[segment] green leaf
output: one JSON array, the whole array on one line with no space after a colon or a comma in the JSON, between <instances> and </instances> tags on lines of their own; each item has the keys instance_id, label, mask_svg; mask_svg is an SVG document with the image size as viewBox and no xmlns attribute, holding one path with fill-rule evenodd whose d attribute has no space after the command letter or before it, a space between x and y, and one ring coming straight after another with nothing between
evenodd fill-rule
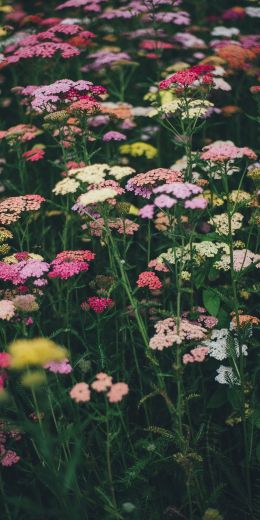
<instances>
[{"instance_id":1,"label":"green leaf","mask_svg":"<svg viewBox=\"0 0 260 520\"><path fill-rule=\"evenodd\" d=\"M254 426L258 429L260 429L260 411L258 410L257 409L253 415L253 418L252 418Z\"/></svg>"},{"instance_id":2,"label":"green leaf","mask_svg":"<svg viewBox=\"0 0 260 520\"><path fill-rule=\"evenodd\" d=\"M260 443L258 443L256 447L256 457L259 463L260 461Z\"/></svg>"},{"instance_id":3,"label":"green leaf","mask_svg":"<svg viewBox=\"0 0 260 520\"><path fill-rule=\"evenodd\" d=\"M223 388L219 388L219 389L215 391L209 400L208 405L207 403L207 408L215 409L219 408L224 405L227 401L227 399L226 390Z\"/></svg>"},{"instance_id":4,"label":"green leaf","mask_svg":"<svg viewBox=\"0 0 260 520\"><path fill-rule=\"evenodd\" d=\"M206 308L210 315L214 316L218 316L217 315L219 311L220 305L221 300L219 295L212 289L208 288L210 289L205 289L203 292L203 303L205 308Z\"/></svg>"},{"instance_id":5,"label":"green leaf","mask_svg":"<svg viewBox=\"0 0 260 520\"><path fill-rule=\"evenodd\" d=\"M219 271L217 269L213 268L211 268L208 275L208 279L211 281L214 281L219 278Z\"/></svg>"},{"instance_id":6,"label":"green leaf","mask_svg":"<svg viewBox=\"0 0 260 520\"><path fill-rule=\"evenodd\" d=\"M201 288L204 284L206 274L202 271L198 271L200 272L197 272L194 278L194 282L197 289Z\"/></svg>"},{"instance_id":7,"label":"green leaf","mask_svg":"<svg viewBox=\"0 0 260 520\"><path fill-rule=\"evenodd\" d=\"M228 401L234 410L240 413L241 413L241 407L242 405L240 393L236 388L228 388L227 391L227 395Z\"/></svg>"}]
</instances>

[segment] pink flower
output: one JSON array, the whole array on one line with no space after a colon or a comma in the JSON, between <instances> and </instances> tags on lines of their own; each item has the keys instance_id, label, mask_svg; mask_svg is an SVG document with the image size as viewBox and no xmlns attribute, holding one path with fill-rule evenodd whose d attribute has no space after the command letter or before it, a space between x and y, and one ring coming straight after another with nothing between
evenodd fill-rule
<instances>
[{"instance_id":1,"label":"pink flower","mask_svg":"<svg viewBox=\"0 0 260 520\"><path fill-rule=\"evenodd\" d=\"M205 359L209 351L210 350L206 347L199 346L199 347L192 349L189 354L185 354L182 359L185 365L189 363L199 362L203 362Z\"/></svg>"},{"instance_id":2,"label":"pink flower","mask_svg":"<svg viewBox=\"0 0 260 520\"><path fill-rule=\"evenodd\" d=\"M214 67L210 65L199 65L177 72L168 78L159 83L159 89L167 89L171 87L171 86L175 86L184 88L193 85L197 82L200 84L213 84L213 76L208 72L213 71Z\"/></svg>"},{"instance_id":3,"label":"pink flower","mask_svg":"<svg viewBox=\"0 0 260 520\"><path fill-rule=\"evenodd\" d=\"M203 325L193 323L186 319L181 319L178 328L175 318L170 317L163 320L159 320L155 325L156 334L150 339L149 345L151 349L158 350L163 350L164 348L168 348L176 344L180 344L184 341L202 340L206 338L205 334L207 330L201 326Z\"/></svg>"},{"instance_id":4,"label":"pink flower","mask_svg":"<svg viewBox=\"0 0 260 520\"><path fill-rule=\"evenodd\" d=\"M91 385L92 389L93 389L98 392L104 392L108 390L112 385L112 377L106 374L106 373L101 372L96 375L96 379Z\"/></svg>"},{"instance_id":5,"label":"pink flower","mask_svg":"<svg viewBox=\"0 0 260 520\"><path fill-rule=\"evenodd\" d=\"M183 181L181 172L165 168L156 168L143 173L138 174L133 177L127 182L126 186L126 190L130 191L134 191L135 194L149 199L152 193L152 189L159 185L163 182L168 184L169 183L180 183Z\"/></svg>"},{"instance_id":6,"label":"pink flower","mask_svg":"<svg viewBox=\"0 0 260 520\"><path fill-rule=\"evenodd\" d=\"M157 197L156 197L154 201L155 205L161 208L170 208L177 203L177 200L172 198L167 195L166 195L163 194Z\"/></svg>"},{"instance_id":7,"label":"pink flower","mask_svg":"<svg viewBox=\"0 0 260 520\"><path fill-rule=\"evenodd\" d=\"M5 450L5 448L2 448L0 452L0 464L5 467L9 467L19 462L20 458L15 451L11 450Z\"/></svg>"},{"instance_id":8,"label":"pink flower","mask_svg":"<svg viewBox=\"0 0 260 520\"><path fill-rule=\"evenodd\" d=\"M162 288L162 284L159 278L154 272L149 271L145 271L141 273L140 272L137 282L138 287L143 287L141 288L147 287L151 290L155 290L160 289Z\"/></svg>"},{"instance_id":9,"label":"pink flower","mask_svg":"<svg viewBox=\"0 0 260 520\"><path fill-rule=\"evenodd\" d=\"M155 208L153 204L148 204L139 210L139 215L142 219L143 218L153 219L154 215L154 210Z\"/></svg>"},{"instance_id":10,"label":"pink flower","mask_svg":"<svg viewBox=\"0 0 260 520\"><path fill-rule=\"evenodd\" d=\"M44 158L45 152L44 150L38 149L35 148L22 154L23 157L28 161L34 162L40 160Z\"/></svg>"},{"instance_id":11,"label":"pink flower","mask_svg":"<svg viewBox=\"0 0 260 520\"><path fill-rule=\"evenodd\" d=\"M72 277L80 273L89 269L89 262L95 258L95 254L88 250L76 250L74 251L64 251L56 255L56 257L51 263L51 271L48 276L51 278L56 278L67 279Z\"/></svg>"},{"instance_id":12,"label":"pink flower","mask_svg":"<svg viewBox=\"0 0 260 520\"><path fill-rule=\"evenodd\" d=\"M111 298L92 296L94 297L89 297L87 301L89 307L97 313L97 314L102 313L107 309L108 309L109 307L110 309L114 302Z\"/></svg>"},{"instance_id":13,"label":"pink flower","mask_svg":"<svg viewBox=\"0 0 260 520\"><path fill-rule=\"evenodd\" d=\"M9 321L14 317L16 309L12 301L8 300L1 300L0 303L0 319Z\"/></svg>"},{"instance_id":14,"label":"pink flower","mask_svg":"<svg viewBox=\"0 0 260 520\"><path fill-rule=\"evenodd\" d=\"M10 354L6 352L1 352L0 355L0 368L8 368L10 366L11 358Z\"/></svg>"},{"instance_id":15,"label":"pink flower","mask_svg":"<svg viewBox=\"0 0 260 520\"><path fill-rule=\"evenodd\" d=\"M206 198L200 197L194 197L193 199L185 201L184 206L187 209L202 209L202 210L206 208L208 204L208 200Z\"/></svg>"},{"instance_id":16,"label":"pink flower","mask_svg":"<svg viewBox=\"0 0 260 520\"><path fill-rule=\"evenodd\" d=\"M217 141L204 147L201 155L201 159L205 160L209 160L213 162L223 162L240 158L244 157L248 157L248 158L253 160L257 158L256 154L250 148L246 147L238 147L231 141Z\"/></svg>"},{"instance_id":17,"label":"pink flower","mask_svg":"<svg viewBox=\"0 0 260 520\"><path fill-rule=\"evenodd\" d=\"M102 139L104 142L117 141L123 141L127 139L126 135L120 132L114 131L110 131L104 134Z\"/></svg>"},{"instance_id":18,"label":"pink flower","mask_svg":"<svg viewBox=\"0 0 260 520\"><path fill-rule=\"evenodd\" d=\"M44 367L44 368L49 370L50 372L62 374L67 374L71 373L72 369L72 368L68 359L66 357L64 360L60 361L51 361L45 364Z\"/></svg>"},{"instance_id":19,"label":"pink flower","mask_svg":"<svg viewBox=\"0 0 260 520\"><path fill-rule=\"evenodd\" d=\"M129 391L129 388L127 384L123 382L118 382L120 383L116 383L111 386L110 390L107 395L110 403L116 403L121 401L125 395L127 395Z\"/></svg>"},{"instance_id":20,"label":"pink flower","mask_svg":"<svg viewBox=\"0 0 260 520\"><path fill-rule=\"evenodd\" d=\"M89 385L83 382L74 385L70 392L70 396L74 401L78 403L81 402L86 402L90 401L90 395Z\"/></svg>"}]
</instances>

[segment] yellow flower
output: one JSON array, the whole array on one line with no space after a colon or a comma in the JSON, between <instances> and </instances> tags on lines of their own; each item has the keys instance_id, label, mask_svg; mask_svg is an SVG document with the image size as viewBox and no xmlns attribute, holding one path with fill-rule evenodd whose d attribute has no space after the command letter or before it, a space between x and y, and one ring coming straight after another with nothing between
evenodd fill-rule
<instances>
[{"instance_id":1,"label":"yellow flower","mask_svg":"<svg viewBox=\"0 0 260 520\"><path fill-rule=\"evenodd\" d=\"M10 250L10 246L6 243L7 244L1 244L0 247L0 255L4 255L8 254Z\"/></svg>"},{"instance_id":2,"label":"yellow flower","mask_svg":"<svg viewBox=\"0 0 260 520\"><path fill-rule=\"evenodd\" d=\"M18 263L18 261L14 253L13 255L5 257L3 259L4 262L10 264L14 264ZM29 260L30 259L39 260L43 260L43 257L40 255L33 253L28 253Z\"/></svg>"},{"instance_id":3,"label":"yellow flower","mask_svg":"<svg viewBox=\"0 0 260 520\"><path fill-rule=\"evenodd\" d=\"M230 194L230 200L235 204L240 204L249 205L252 199L252 198L251 194L245 191L241 190L233 190Z\"/></svg>"},{"instance_id":4,"label":"yellow flower","mask_svg":"<svg viewBox=\"0 0 260 520\"><path fill-rule=\"evenodd\" d=\"M204 190L203 195L203 197L207 199L211 205L212 204L214 206L220 206L224 204L224 200L215 194L213 193L209 190Z\"/></svg>"},{"instance_id":5,"label":"yellow flower","mask_svg":"<svg viewBox=\"0 0 260 520\"><path fill-rule=\"evenodd\" d=\"M153 159L157 154L157 149L153 146L147 143L139 142L129 144L121 145L119 150L121 154L128 154L134 157L144 156L148 159Z\"/></svg>"},{"instance_id":6,"label":"yellow flower","mask_svg":"<svg viewBox=\"0 0 260 520\"><path fill-rule=\"evenodd\" d=\"M47 382L46 374L43 371L39 370L35 370L33 371L29 371L24 373L21 379L21 384L26 387L33 388L41 385Z\"/></svg>"},{"instance_id":7,"label":"yellow flower","mask_svg":"<svg viewBox=\"0 0 260 520\"><path fill-rule=\"evenodd\" d=\"M0 6L0 11L4 13L9 13L13 11L13 7L12 7L8 5L2 5L4 6Z\"/></svg>"},{"instance_id":8,"label":"yellow flower","mask_svg":"<svg viewBox=\"0 0 260 520\"><path fill-rule=\"evenodd\" d=\"M9 345L8 350L12 358L11 363L11 368L20 370L32 365L32 366L37 365L43 366L49 361L60 361L66 358L68 354L66 349L58 345L54 342L44 337L29 339L18 339Z\"/></svg>"},{"instance_id":9,"label":"yellow flower","mask_svg":"<svg viewBox=\"0 0 260 520\"><path fill-rule=\"evenodd\" d=\"M138 215L139 213L139 209L135 206L131 204L129 210L129 214L134 215Z\"/></svg>"},{"instance_id":10,"label":"yellow flower","mask_svg":"<svg viewBox=\"0 0 260 520\"><path fill-rule=\"evenodd\" d=\"M175 99L176 99L176 95L175 97L172 92L165 90L161 90L159 93L160 98L161 102L162 105L170 103Z\"/></svg>"},{"instance_id":11,"label":"yellow flower","mask_svg":"<svg viewBox=\"0 0 260 520\"><path fill-rule=\"evenodd\" d=\"M11 233L12 232L3 227L0 227L0 243L5 242L5 240L7 240L13 238L13 234Z\"/></svg>"}]
</instances>

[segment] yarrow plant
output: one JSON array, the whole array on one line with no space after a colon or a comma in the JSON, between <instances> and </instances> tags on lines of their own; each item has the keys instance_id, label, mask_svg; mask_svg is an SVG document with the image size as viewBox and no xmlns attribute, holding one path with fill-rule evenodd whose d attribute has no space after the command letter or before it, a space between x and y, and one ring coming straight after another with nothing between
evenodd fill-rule
<instances>
[{"instance_id":1,"label":"yarrow plant","mask_svg":"<svg viewBox=\"0 0 260 520\"><path fill-rule=\"evenodd\" d=\"M259 222L260 167L257 129L260 119L258 8L254 0L238 4L189 0L123 0L61 0L57 2L0 1L0 50L1 116L0 143L0 470L1 520L103 519L196 520L256 520L260 517L259 486L260 439L259 374Z\"/></svg>"}]
</instances>

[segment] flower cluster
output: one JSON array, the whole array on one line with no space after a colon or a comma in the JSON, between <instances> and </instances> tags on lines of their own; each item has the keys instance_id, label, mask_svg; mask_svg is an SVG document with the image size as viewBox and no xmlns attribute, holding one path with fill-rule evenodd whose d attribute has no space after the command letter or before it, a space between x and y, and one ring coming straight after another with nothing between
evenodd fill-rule
<instances>
[{"instance_id":1,"label":"flower cluster","mask_svg":"<svg viewBox=\"0 0 260 520\"><path fill-rule=\"evenodd\" d=\"M165 80L164 80L159 84L160 89L177 88L185 88L193 86L210 85L213 83L213 77L211 73L214 69L214 67L210 65L199 65L177 72Z\"/></svg>"},{"instance_id":2,"label":"flower cluster","mask_svg":"<svg viewBox=\"0 0 260 520\"><path fill-rule=\"evenodd\" d=\"M75 251L64 251L57 254L55 259L50 263L50 271L48 275L51 278L59 278L65 280L70 278L76 275L89 269L89 262L95 258L95 254L88 250L77 250Z\"/></svg>"},{"instance_id":3,"label":"flower cluster","mask_svg":"<svg viewBox=\"0 0 260 520\"><path fill-rule=\"evenodd\" d=\"M140 195L145 198L150 198L153 189L161 184L168 184L176 182L183 182L182 176L180 172L169 169L163 168L156 168L143 173L138 174L133 177L127 182L126 186L126 190L133 191L136 195Z\"/></svg>"},{"instance_id":4,"label":"flower cluster","mask_svg":"<svg viewBox=\"0 0 260 520\"><path fill-rule=\"evenodd\" d=\"M184 364L185 365L189 363L199 362L200 363L204 361L206 357L209 352L209 349L206 347L200 346L191 350L190 353L184 354L182 360Z\"/></svg>"},{"instance_id":5,"label":"flower cluster","mask_svg":"<svg viewBox=\"0 0 260 520\"><path fill-rule=\"evenodd\" d=\"M92 309L95 313L99 314L112 307L114 302L113 302L112 298L92 296L94 297L89 297L86 302L82 302L81 306L84 310L86 307Z\"/></svg>"},{"instance_id":6,"label":"flower cluster","mask_svg":"<svg viewBox=\"0 0 260 520\"><path fill-rule=\"evenodd\" d=\"M159 278L156 274L151 271L145 271L141 273L140 272L137 282L138 287L143 288L147 287L151 290L157 290L162 288L162 284Z\"/></svg>"},{"instance_id":7,"label":"flower cluster","mask_svg":"<svg viewBox=\"0 0 260 520\"><path fill-rule=\"evenodd\" d=\"M151 338L149 344L151 349L160 350L171 347L175 344L180 344L184 341L202 340L205 339L207 330L203 327L201 325L195 324L186 319L182 319L179 324L175 318L170 317L164 320L158 321L155 325L156 334Z\"/></svg>"},{"instance_id":8,"label":"flower cluster","mask_svg":"<svg viewBox=\"0 0 260 520\"><path fill-rule=\"evenodd\" d=\"M117 403L122 401L123 397L128 394L129 390L128 386L125 382L112 383L112 377L107 375L106 373L101 372L96 375L96 379L90 385L92 389L99 393L102 392L106 392L107 398L110 403ZM88 384L82 382L77 384L71 389L70 394L71 398L77 402L77 403L90 401L91 395L90 389Z\"/></svg>"},{"instance_id":9,"label":"flower cluster","mask_svg":"<svg viewBox=\"0 0 260 520\"><path fill-rule=\"evenodd\" d=\"M8 448L7 445L10 442L18 442L21 440L21 436L20 432L16 430L9 424L5 421L1 420L0 423L0 462L1 466L5 467L9 467L16 464L20 461L20 456L13 450Z\"/></svg>"},{"instance_id":10,"label":"flower cluster","mask_svg":"<svg viewBox=\"0 0 260 520\"><path fill-rule=\"evenodd\" d=\"M39 87L35 86L27 86L22 91L23 96L29 97L32 109L38 112L52 112L63 106L69 105L73 102L80 100L84 100L95 99L96 97L106 93L106 88L99 86L95 86L91 81L80 80L75 82L68 79L62 79L64 80L59 80L49 85Z\"/></svg>"},{"instance_id":11,"label":"flower cluster","mask_svg":"<svg viewBox=\"0 0 260 520\"><path fill-rule=\"evenodd\" d=\"M228 236L229 234L229 221L228 214L226 213L221 213L223 214L216 215L209 219L209 223L215 227L216 229L216 233L220 235ZM237 230L239 230L242 226L243 218L244 218L242 214L238 212L234 212L231 218L231 232L233 236Z\"/></svg>"},{"instance_id":12,"label":"flower cluster","mask_svg":"<svg viewBox=\"0 0 260 520\"><path fill-rule=\"evenodd\" d=\"M136 223L129 219L125 218L109 218L105 223L104 219L100 217L94 220L90 221L88 225L90 234L93 236L100 237L105 231L107 225L110 230L115 230L121 235L132 235L138 230L140 226ZM88 227L84 226L84 229Z\"/></svg>"},{"instance_id":13,"label":"flower cluster","mask_svg":"<svg viewBox=\"0 0 260 520\"><path fill-rule=\"evenodd\" d=\"M38 365L43 366L50 361L63 361L67 356L67 352L65 348L58 345L54 342L46 338L36 338L32 339L19 339L10 344L8 348L8 351L11 357L10 368L16 370L23 370L30 366Z\"/></svg>"},{"instance_id":14,"label":"flower cluster","mask_svg":"<svg viewBox=\"0 0 260 520\"><path fill-rule=\"evenodd\" d=\"M36 211L40 209L41 205L45 200L45 198L39 195L22 195L24 196L13 197L9 197L1 201L0 202L0 223L6 225L12 224L17 221L20 217L22 213L29 211Z\"/></svg>"},{"instance_id":15,"label":"flower cluster","mask_svg":"<svg viewBox=\"0 0 260 520\"><path fill-rule=\"evenodd\" d=\"M246 147L238 147L231 141L217 141L213 143L204 147L200 158L206 161L219 162L224 162L242 158L246 157L253 160L257 157L255 153L250 148Z\"/></svg>"}]
</instances>

